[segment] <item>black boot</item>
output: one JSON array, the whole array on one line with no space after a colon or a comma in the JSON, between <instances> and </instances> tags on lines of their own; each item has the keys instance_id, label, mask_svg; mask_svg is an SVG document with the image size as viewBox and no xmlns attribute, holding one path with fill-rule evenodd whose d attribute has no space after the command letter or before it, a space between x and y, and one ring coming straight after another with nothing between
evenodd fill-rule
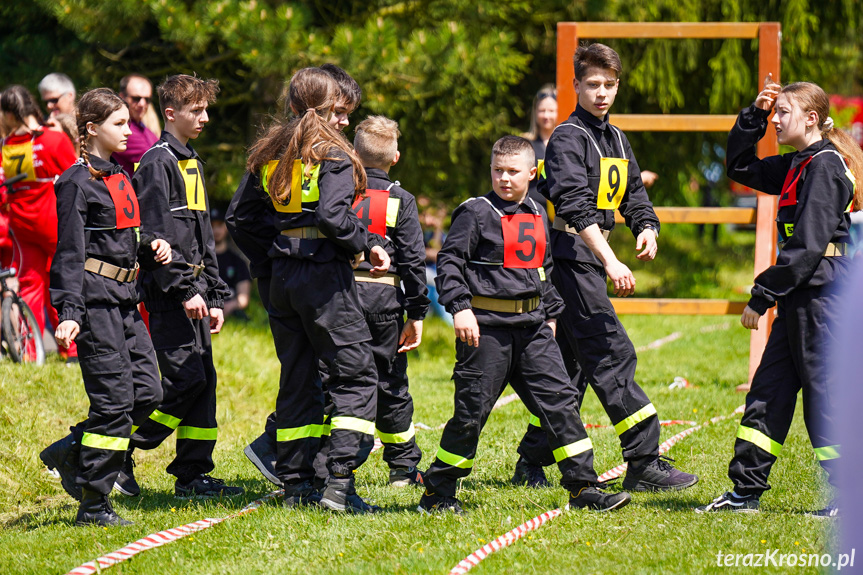
<instances>
[{"instance_id":1,"label":"black boot","mask_svg":"<svg viewBox=\"0 0 863 575\"><path fill-rule=\"evenodd\" d=\"M331 510L360 514L367 513L375 513L381 511L380 507L371 505L366 502L356 493L354 485L354 476L343 477L331 475L328 481L321 500L320 505Z\"/></svg>"},{"instance_id":2,"label":"black boot","mask_svg":"<svg viewBox=\"0 0 863 575\"><path fill-rule=\"evenodd\" d=\"M82 501L82 489L76 483L80 462L80 442L76 441L71 433L50 445L41 452L39 456L44 465L50 469L56 470L60 476L62 488L77 501Z\"/></svg>"},{"instance_id":3,"label":"black boot","mask_svg":"<svg viewBox=\"0 0 863 575\"><path fill-rule=\"evenodd\" d=\"M86 489L82 489L82 497L76 519L76 526L96 525L105 527L114 526L123 526L132 525L133 523L120 517L115 513L107 495Z\"/></svg>"}]
</instances>

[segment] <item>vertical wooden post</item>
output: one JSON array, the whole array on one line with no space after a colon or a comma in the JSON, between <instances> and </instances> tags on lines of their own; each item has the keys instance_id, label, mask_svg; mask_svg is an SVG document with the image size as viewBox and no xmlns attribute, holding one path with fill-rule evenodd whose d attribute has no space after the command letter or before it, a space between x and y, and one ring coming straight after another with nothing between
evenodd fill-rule
<instances>
[{"instance_id":1,"label":"vertical wooden post","mask_svg":"<svg viewBox=\"0 0 863 575\"><path fill-rule=\"evenodd\" d=\"M777 198L758 191L757 198L756 236L754 267L754 276L758 275L768 267L774 264L776 259L777 233L775 222L777 211ZM781 27L778 22L760 23L759 30L759 67L758 86L763 88L763 82L768 73L772 73L773 81L780 83ZM770 309L759 321L758 330L752 331L750 341L749 384L762 358L776 309ZM768 128L767 133L758 144L758 155L762 158L780 153L775 132Z\"/></svg>"},{"instance_id":2,"label":"vertical wooden post","mask_svg":"<svg viewBox=\"0 0 863 575\"><path fill-rule=\"evenodd\" d=\"M557 31L558 35L557 47L556 80L558 92L558 123L564 122L575 109L577 100L573 84L574 77L573 56L578 45L577 24L573 22L559 22Z\"/></svg>"}]
</instances>

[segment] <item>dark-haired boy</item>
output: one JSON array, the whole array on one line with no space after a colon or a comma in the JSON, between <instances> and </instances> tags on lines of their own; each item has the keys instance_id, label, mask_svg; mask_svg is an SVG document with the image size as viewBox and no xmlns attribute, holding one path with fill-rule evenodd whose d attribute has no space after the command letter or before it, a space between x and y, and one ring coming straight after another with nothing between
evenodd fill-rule
<instances>
[{"instance_id":1,"label":"dark-haired boy","mask_svg":"<svg viewBox=\"0 0 863 575\"><path fill-rule=\"evenodd\" d=\"M143 276L141 283L146 307L150 315L149 326L161 373L164 396L162 403L132 437L125 467L114 487L128 495L137 495L140 491L132 472L132 448L154 449L176 430L176 457L166 470L176 477L175 495L181 497L233 496L243 493L243 488L230 486L208 474L215 468L212 457L217 435L216 406L216 374L212 358L211 334L219 333L223 324L223 301L230 291L219 276L203 174L203 163L188 142L197 138L209 120L207 108L216 98L219 82L186 75L176 75L167 78L157 89L165 127L159 141L143 155L133 178L139 201L142 225L175 246L172 263Z\"/></svg>"},{"instance_id":2,"label":"dark-haired boy","mask_svg":"<svg viewBox=\"0 0 863 575\"><path fill-rule=\"evenodd\" d=\"M606 511L622 507L630 501L629 493L606 493L601 490L593 465L592 445L579 418L576 398L567 376L554 334L563 303L547 276L552 266L544 206L527 197L529 181L536 175L534 152L528 140L514 136L506 136L495 143L491 159L492 193L463 202L453 213L451 229L438 256L437 285L440 303L454 316L456 348L454 415L445 426L435 461L424 475L426 490L419 503L420 512L449 511L461 513L461 502L455 497L457 480L470 474L480 434L495 402L509 381L527 407L541 421L562 474L561 485L570 492L569 506Z\"/></svg>"},{"instance_id":3,"label":"dark-haired boy","mask_svg":"<svg viewBox=\"0 0 863 575\"><path fill-rule=\"evenodd\" d=\"M550 278L566 303L558 339L578 362L568 364L580 402L589 381L611 420L620 439L628 469L623 488L636 491L682 489L696 484L698 477L676 469L658 453L660 430L656 409L635 380L636 356L634 348L607 295L607 277L612 280L615 294L623 298L634 293L636 281L630 269L617 258L606 240L614 226L614 210L619 210L636 238L637 259L650 262L656 256L659 222L646 193L632 149L623 132L609 123L608 112L617 94L621 65L619 55L609 47L599 43L579 47L573 57L578 105L569 118L555 129L548 144L544 166L546 177L539 182L539 191L553 202L556 213L551 236L555 266ZM544 432L532 424L519 447L515 481L538 476L538 467L552 463Z\"/></svg>"}]
</instances>

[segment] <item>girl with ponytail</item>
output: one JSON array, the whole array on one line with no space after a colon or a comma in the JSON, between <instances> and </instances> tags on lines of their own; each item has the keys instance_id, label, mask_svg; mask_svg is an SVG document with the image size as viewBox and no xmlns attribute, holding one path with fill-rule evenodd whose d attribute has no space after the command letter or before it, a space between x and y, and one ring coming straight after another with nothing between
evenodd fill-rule
<instances>
[{"instance_id":1,"label":"girl with ponytail","mask_svg":"<svg viewBox=\"0 0 863 575\"><path fill-rule=\"evenodd\" d=\"M268 261L261 258L261 266L271 266L272 279L268 291L270 322L281 367L280 387L276 405L277 451L276 476L285 489L284 505L320 505L334 510L361 513L377 511L355 494L353 472L367 459L374 441L377 376L369 343L371 336L360 306L351 269L368 249L375 278L385 274L390 263L379 236L369 233L351 209L354 198L365 193L366 177L360 162L346 139L330 123L339 94L338 84L327 72L317 68L306 68L293 75L288 91L288 106L294 117L274 123L251 148L246 175L237 193L248 193L249 185L258 189L260 198L273 206L260 224L260 240L266 243L267 229L273 229L277 236L268 245ZM326 386L334 407L326 466L330 475L323 494L312 483L316 473L313 464L319 446L324 420L324 400L317 368L320 359L331 377ZM238 204L235 223L248 227L246 222Z\"/></svg>"},{"instance_id":2,"label":"girl with ponytail","mask_svg":"<svg viewBox=\"0 0 863 575\"><path fill-rule=\"evenodd\" d=\"M157 239L140 230L140 214L136 195L128 176L110 155L127 147L129 111L124 101L106 87L85 93L78 104L77 123L81 145L81 158L57 179L58 247L51 266L51 297L59 312L60 322L54 334L59 345L67 346L77 339L84 386L90 400L89 418L73 427L71 434L46 448L39 456L47 466L58 470L64 489L81 502L75 523L108 526L129 524L115 513L107 497L122 467L133 426L142 424L162 400L162 390L153 345L137 308L138 296L136 280L140 265L151 269L171 261L171 247L162 239Z\"/></svg>"},{"instance_id":3,"label":"girl with ponytail","mask_svg":"<svg viewBox=\"0 0 863 575\"><path fill-rule=\"evenodd\" d=\"M770 488L766 480L780 452L792 422L798 391L803 390L804 419L817 460L828 473L832 472L840 452L831 431L831 419L836 403L827 358L838 344L833 327L842 315L841 303L833 288L848 275L850 264L847 254L851 209L863 207L860 185L863 174L863 153L848 135L835 128L829 114L829 99L818 85L803 81L781 87L769 78L753 105L741 112L727 142L728 177L742 184L778 197L777 225L780 250L776 263L755 278L752 296L740 319L747 329L758 329L761 316L776 304L779 309L760 364L754 376L728 471L735 488L697 511L757 511L761 494ZM780 143L793 147L796 152L760 159L756 155L756 145L768 129L768 116L776 108L771 122ZM811 514L822 516L836 516L837 509L834 503Z\"/></svg>"}]
</instances>

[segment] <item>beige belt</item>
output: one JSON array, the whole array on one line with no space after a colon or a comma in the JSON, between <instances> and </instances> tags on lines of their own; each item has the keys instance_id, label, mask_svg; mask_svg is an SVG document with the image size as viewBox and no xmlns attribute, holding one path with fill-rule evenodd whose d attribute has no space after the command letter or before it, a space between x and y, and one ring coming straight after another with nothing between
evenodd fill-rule
<instances>
[{"instance_id":1,"label":"beige belt","mask_svg":"<svg viewBox=\"0 0 863 575\"><path fill-rule=\"evenodd\" d=\"M372 277L368 271L358 270L354 272L355 281L362 282L377 283L399 287L401 283L400 276L388 273L382 277Z\"/></svg>"},{"instance_id":2,"label":"beige belt","mask_svg":"<svg viewBox=\"0 0 863 575\"><path fill-rule=\"evenodd\" d=\"M324 239L327 237L316 227L311 226L307 227L303 227L284 230L281 231L281 235L294 238L303 239Z\"/></svg>"},{"instance_id":3,"label":"beige belt","mask_svg":"<svg viewBox=\"0 0 863 575\"><path fill-rule=\"evenodd\" d=\"M848 252L848 243L829 243L823 255L825 257L829 257L846 256ZM779 242L778 245L781 250L786 242Z\"/></svg>"},{"instance_id":4,"label":"beige belt","mask_svg":"<svg viewBox=\"0 0 863 575\"><path fill-rule=\"evenodd\" d=\"M491 311L511 313L528 313L534 311L539 306L540 300L539 296L524 300L513 300L493 298L481 296L473 296L471 302L472 307L479 309Z\"/></svg>"},{"instance_id":5,"label":"beige belt","mask_svg":"<svg viewBox=\"0 0 863 575\"><path fill-rule=\"evenodd\" d=\"M93 258L86 258L84 268L85 270L123 283L127 283L135 281L138 275L139 270L139 266L136 262L134 269L124 268Z\"/></svg>"},{"instance_id":6,"label":"beige belt","mask_svg":"<svg viewBox=\"0 0 863 575\"><path fill-rule=\"evenodd\" d=\"M554 230L563 231L575 235L579 235L579 233L572 227L566 224L562 218L555 216L553 222L552 226ZM605 238L607 241L610 235L610 230L600 230L604 238Z\"/></svg>"},{"instance_id":7,"label":"beige belt","mask_svg":"<svg viewBox=\"0 0 863 575\"><path fill-rule=\"evenodd\" d=\"M186 263L187 266L193 270L193 274L194 278L198 278L204 270L205 266L203 263L199 264Z\"/></svg>"}]
</instances>

